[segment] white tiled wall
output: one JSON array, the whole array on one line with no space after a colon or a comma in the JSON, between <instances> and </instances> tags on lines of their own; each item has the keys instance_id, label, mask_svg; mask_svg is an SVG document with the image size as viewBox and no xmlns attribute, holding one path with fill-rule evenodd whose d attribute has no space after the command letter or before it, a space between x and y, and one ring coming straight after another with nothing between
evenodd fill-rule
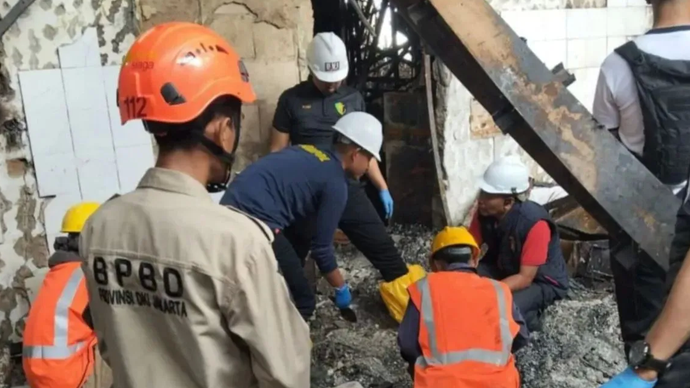
<instances>
[{"instance_id":1,"label":"white tiled wall","mask_svg":"<svg viewBox=\"0 0 690 388\"><path fill-rule=\"evenodd\" d=\"M514 29L517 34L527 39L528 44L536 54L549 68L561 62L576 75L577 81L569 88L585 106L591 109L599 67L608 54L627 40L643 33L650 27L651 13L644 0L609 0L606 8L555 9L545 10L523 10L499 11L504 20Z\"/></svg>"}]
</instances>

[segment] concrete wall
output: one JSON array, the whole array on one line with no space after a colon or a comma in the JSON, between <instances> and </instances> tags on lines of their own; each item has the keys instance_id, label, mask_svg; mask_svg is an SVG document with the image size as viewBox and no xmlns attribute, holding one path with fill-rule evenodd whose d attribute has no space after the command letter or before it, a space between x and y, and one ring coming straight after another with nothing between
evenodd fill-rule
<instances>
[{"instance_id":1,"label":"concrete wall","mask_svg":"<svg viewBox=\"0 0 690 388\"><path fill-rule=\"evenodd\" d=\"M44 209L52 199L42 200L38 198L35 176L22 108L22 97L19 91L18 71L58 68L59 64L57 48L78 40L87 26L97 27L102 65L118 64L137 33L135 0L78 1L36 0L2 38L2 64L0 76L0 217L0 329L0 341L17 340L21 338L28 306L24 280L30 277L36 269L47 265L48 250L44 228ZM0 14L3 18L19 0L6 0L0 6Z\"/></svg>"},{"instance_id":2,"label":"concrete wall","mask_svg":"<svg viewBox=\"0 0 690 388\"><path fill-rule=\"evenodd\" d=\"M211 27L233 43L238 52L244 59L258 98L257 103L245 107L242 138L235 167L240 170L266 152L269 140L272 120L278 98L281 92L309 76L306 66L306 49L312 37L313 25L311 0L286 0L282 1L248 0L225 1L221 0L141 0L144 28L164 21L181 20L200 22Z\"/></svg>"},{"instance_id":3,"label":"concrete wall","mask_svg":"<svg viewBox=\"0 0 690 388\"><path fill-rule=\"evenodd\" d=\"M164 21L181 20L200 22L210 26L227 38L244 58L258 97L258 102L244 110L243 134L237 166L240 170L250 161L255 160L266 148L276 101L283 90L306 78L305 51L311 37L313 24L310 0L288 0L281 2L258 0L225 1L221 0L36 0L2 38L2 66L0 74L0 189L0 304L0 342L20 340L28 307L24 280L32 277L34 272L47 266L48 250L45 229L45 210L53 199L38 197L36 179L18 82L18 71L59 68L58 47L71 44L80 39L85 28L97 27L102 65L118 65L139 31ZM18 0L8 0L0 4L0 16L4 17ZM4 373L0 359L0 376ZM83 186L90 182L79 182Z\"/></svg>"},{"instance_id":4,"label":"concrete wall","mask_svg":"<svg viewBox=\"0 0 690 388\"><path fill-rule=\"evenodd\" d=\"M550 68L561 62L576 76L577 81L568 88L585 106L591 110L600 65L608 54L627 40L646 31L651 26L652 16L651 9L644 0L564 0L493 0L492 5L520 37L526 38L528 45L543 62ZM487 112L471 96L458 80L441 64L437 62L434 71L437 84L437 124L444 146L443 162L447 179L447 199L452 222L456 224L464 222L477 194L477 179L491 162L500 156L518 154L528 163L535 178L545 181L552 180L525 153L510 137L502 135Z\"/></svg>"}]
</instances>

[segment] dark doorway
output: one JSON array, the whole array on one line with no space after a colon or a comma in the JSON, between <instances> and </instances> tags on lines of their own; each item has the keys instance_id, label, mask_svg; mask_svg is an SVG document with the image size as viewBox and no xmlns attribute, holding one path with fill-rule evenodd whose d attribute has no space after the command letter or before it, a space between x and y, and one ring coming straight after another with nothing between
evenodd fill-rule
<instances>
[{"instance_id":1,"label":"dark doorway","mask_svg":"<svg viewBox=\"0 0 690 388\"><path fill-rule=\"evenodd\" d=\"M413 158L420 153L404 147L411 145L409 132L414 129L407 126L400 127L400 123L386 123L386 117L398 117L384 111L384 95L388 93L397 93L393 100L405 100L399 93L408 93L424 97L422 68L423 54L419 38L408 26L388 0L312 0L314 20L314 34L322 32L334 32L342 38L348 50L350 68L347 83L356 88L362 93L367 104L367 111L377 117L384 124L384 143L380 167L389 184L389 188L396 202L396 210L393 219L405 223L410 222L410 217L396 217L399 208L402 212L401 206L407 206L406 201L397 201L407 195L396 189L405 185L401 182L394 182L405 177L388 177L388 173L394 171L386 167L386 161L392 158L400 161L400 155L386 155L386 150L395 150L396 154L401 152ZM365 177L366 191L383 219L383 209L378 195L378 191ZM418 114L425 117L426 104L421 100L419 104L407 104L405 107L424 110ZM413 167L410 172L419 171L416 161L405 160L404 165ZM395 168L395 175L406 174L399 168ZM431 154L430 147L427 154Z\"/></svg>"}]
</instances>

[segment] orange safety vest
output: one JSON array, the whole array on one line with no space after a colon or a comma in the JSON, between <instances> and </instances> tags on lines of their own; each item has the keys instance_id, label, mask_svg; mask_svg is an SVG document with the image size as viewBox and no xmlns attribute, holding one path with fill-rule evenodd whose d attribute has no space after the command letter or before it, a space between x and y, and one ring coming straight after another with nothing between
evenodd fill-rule
<instances>
[{"instance_id":1,"label":"orange safety vest","mask_svg":"<svg viewBox=\"0 0 690 388\"><path fill-rule=\"evenodd\" d=\"M77 388L82 386L93 372L95 349L97 342L96 334L85 322L82 315L88 304L88 295L80 262L65 262L52 267L46 276L29 313L23 337L23 367L29 385L33 388Z\"/></svg>"},{"instance_id":2,"label":"orange safety vest","mask_svg":"<svg viewBox=\"0 0 690 388\"><path fill-rule=\"evenodd\" d=\"M514 338L520 330L512 315L512 295L506 284L471 273L455 272L439 272L430 274L408 288L411 300L420 312L419 343L423 354L417 361L415 367L414 388L520 388L520 379L511 350Z\"/></svg>"}]
</instances>

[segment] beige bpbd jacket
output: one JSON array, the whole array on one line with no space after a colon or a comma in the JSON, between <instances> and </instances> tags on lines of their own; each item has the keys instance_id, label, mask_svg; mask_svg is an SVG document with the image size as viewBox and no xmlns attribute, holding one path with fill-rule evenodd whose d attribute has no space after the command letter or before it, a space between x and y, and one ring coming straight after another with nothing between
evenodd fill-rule
<instances>
[{"instance_id":1,"label":"beige bpbd jacket","mask_svg":"<svg viewBox=\"0 0 690 388\"><path fill-rule=\"evenodd\" d=\"M166 169L154 168L147 172L135 191L107 202L89 219L82 233L80 246L90 299L91 310L102 354L113 370L115 388L133 388L152 387L179 388L236 387L309 388L310 348L309 329L290 300L286 285L279 272L271 246L273 236L264 224L236 211L216 204L201 184L187 175Z\"/></svg>"}]
</instances>

